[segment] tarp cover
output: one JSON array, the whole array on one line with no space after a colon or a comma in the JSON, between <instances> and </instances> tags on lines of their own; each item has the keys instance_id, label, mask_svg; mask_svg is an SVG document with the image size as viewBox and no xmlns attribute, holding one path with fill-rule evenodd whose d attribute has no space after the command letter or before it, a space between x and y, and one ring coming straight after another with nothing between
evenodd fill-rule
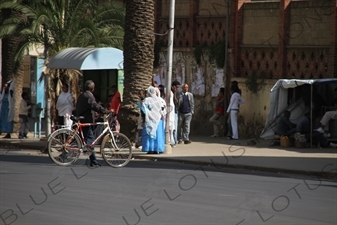
<instances>
[{"instance_id":1,"label":"tarp cover","mask_svg":"<svg viewBox=\"0 0 337 225\"><path fill-rule=\"evenodd\" d=\"M123 51L115 48L68 48L63 50L62 50L52 57L48 63L47 67L53 69L65 69L88 70L94 70L117 69L123 69Z\"/></svg>"},{"instance_id":2,"label":"tarp cover","mask_svg":"<svg viewBox=\"0 0 337 225\"><path fill-rule=\"evenodd\" d=\"M260 136L261 138L266 139L273 139L276 132L277 123L279 118L285 110L291 111L291 116L290 120L295 123L306 113L310 111L310 106L307 105L303 99L299 99L291 104L288 103L288 88L294 88L299 87L306 84L309 85L315 85L314 88L317 85L322 85L317 87L322 87L314 90L317 95L322 94L319 96L323 99L329 98L333 98L332 91L326 87L326 84L330 84L337 83L337 78L332 78L330 79L281 79L277 81L271 90L270 95L270 109L265 126ZM311 92L309 88L305 94L308 99L312 100ZM324 94L330 91L331 95L329 94Z\"/></svg>"}]
</instances>

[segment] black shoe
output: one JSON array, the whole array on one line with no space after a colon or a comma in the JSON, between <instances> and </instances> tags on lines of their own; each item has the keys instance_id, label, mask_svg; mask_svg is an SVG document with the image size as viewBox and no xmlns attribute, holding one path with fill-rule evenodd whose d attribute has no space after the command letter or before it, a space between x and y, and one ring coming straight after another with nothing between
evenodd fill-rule
<instances>
[{"instance_id":1,"label":"black shoe","mask_svg":"<svg viewBox=\"0 0 337 225\"><path fill-rule=\"evenodd\" d=\"M101 167L102 165L96 160L91 160L90 165L90 167Z\"/></svg>"},{"instance_id":2,"label":"black shoe","mask_svg":"<svg viewBox=\"0 0 337 225\"><path fill-rule=\"evenodd\" d=\"M6 135L7 136L2 137L5 138L11 138L11 136L8 132Z\"/></svg>"},{"instance_id":3,"label":"black shoe","mask_svg":"<svg viewBox=\"0 0 337 225\"><path fill-rule=\"evenodd\" d=\"M184 144L191 144L191 141L189 140L185 141L184 140Z\"/></svg>"}]
</instances>

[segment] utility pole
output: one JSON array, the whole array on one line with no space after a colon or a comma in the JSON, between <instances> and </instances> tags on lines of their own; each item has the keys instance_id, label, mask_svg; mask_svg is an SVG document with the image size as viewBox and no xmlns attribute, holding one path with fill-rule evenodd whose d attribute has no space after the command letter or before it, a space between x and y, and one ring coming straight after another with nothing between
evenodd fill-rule
<instances>
[{"instance_id":1,"label":"utility pole","mask_svg":"<svg viewBox=\"0 0 337 225\"><path fill-rule=\"evenodd\" d=\"M167 65L168 69L166 81L166 102L168 106L170 102L171 89L172 77L172 70L173 52L174 32L175 4L175 0L171 0L170 3L169 24L168 39L167 60ZM165 141L166 142L165 147L165 154L172 154L171 139L170 131L169 129L170 111L173 109L169 107L168 109L168 113L166 115L166 119L165 132L166 136Z\"/></svg>"}]
</instances>

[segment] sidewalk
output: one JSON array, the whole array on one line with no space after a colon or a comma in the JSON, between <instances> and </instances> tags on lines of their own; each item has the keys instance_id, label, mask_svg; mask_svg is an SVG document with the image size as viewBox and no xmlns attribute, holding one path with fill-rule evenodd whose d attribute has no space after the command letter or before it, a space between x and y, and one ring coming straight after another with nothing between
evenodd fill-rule
<instances>
[{"instance_id":1,"label":"sidewalk","mask_svg":"<svg viewBox=\"0 0 337 225\"><path fill-rule=\"evenodd\" d=\"M254 146L247 145L247 140L228 140L224 137L214 138L203 136L191 135L192 144L179 144L174 148L172 148L172 154L146 154L137 149L134 150L133 157L136 158L149 159L161 161L170 161L190 163L206 166L212 166L218 168L226 167L268 171L284 173L313 174L320 174L320 176L327 176L337 178L337 148L306 148L300 149L291 147L289 148L282 148L279 146L269 146L268 142L262 140ZM28 139L18 139L16 135L12 134L12 139L4 139L2 134L0 137L0 144L1 148L8 148L12 147L36 151L38 154L47 147L46 138L39 139L33 138L33 134L30 134Z\"/></svg>"}]
</instances>

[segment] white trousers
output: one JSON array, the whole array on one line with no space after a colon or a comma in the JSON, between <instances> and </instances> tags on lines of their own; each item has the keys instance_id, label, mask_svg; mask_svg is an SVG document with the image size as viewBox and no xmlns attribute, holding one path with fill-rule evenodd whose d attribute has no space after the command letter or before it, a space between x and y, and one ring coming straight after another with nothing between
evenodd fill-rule
<instances>
[{"instance_id":1,"label":"white trousers","mask_svg":"<svg viewBox=\"0 0 337 225\"><path fill-rule=\"evenodd\" d=\"M238 111L236 110L231 110L230 113L231 120L232 132L232 138L234 139L238 139L238 126L237 122L238 116Z\"/></svg>"},{"instance_id":2,"label":"white trousers","mask_svg":"<svg viewBox=\"0 0 337 225\"><path fill-rule=\"evenodd\" d=\"M328 124L329 126L329 121L332 119L337 119L337 111L327 111L322 118L320 122L324 127L326 131L327 130L329 129Z\"/></svg>"}]
</instances>

